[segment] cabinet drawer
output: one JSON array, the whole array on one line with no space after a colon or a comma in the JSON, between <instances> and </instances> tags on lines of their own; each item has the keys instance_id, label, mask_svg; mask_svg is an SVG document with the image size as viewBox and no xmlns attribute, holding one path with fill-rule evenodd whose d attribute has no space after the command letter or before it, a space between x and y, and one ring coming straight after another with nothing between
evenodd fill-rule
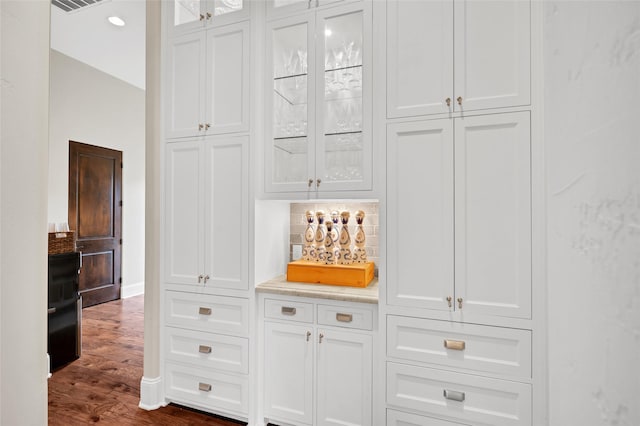
<instances>
[{"instance_id":1,"label":"cabinet drawer","mask_svg":"<svg viewBox=\"0 0 640 426\"><path fill-rule=\"evenodd\" d=\"M246 416L248 412L248 376L219 373L183 366L171 363L166 363L166 397L177 402L194 403L205 408L226 410Z\"/></svg>"},{"instance_id":2,"label":"cabinet drawer","mask_svg":"<svg viewBox=\"0 0 640 426\"><path fill-rule=\"evenodd\" d=\"M227 334L248 334L249 315L248 310L248 300L240 298L190 293L167 291L165 317L167 325L209 332L219 332Z\"/></svg>"},{"instance_id":3,"label":"cabinet drawer","mask_svg":"<svg viewBox=\"0 0 640 426\"><path fill-rule=\"evenodd\" d=\"M327 305L317 305L318 313L318 324L325 325L343 327L366 330L373 330L373 312L369 309L354 307L342 307Z\"/></svg>"},{"instance_id":4,"label":"cabinet drawer","mask_svg":"<svg viewBox=\"0 0 640 426\"><path fill-rule=\"evenodd\" d=\"M439 419L412 414L394 410L387 410L387 417L386 426L424 426L426 425L431 426L470 426L467 424L458 423Z\"/></svg>"},{"instance_id":5,"label":"cabinet drawer","mask_svg":"<svg viewBox=\"0 0 640 426\"><path fill-rule=\"evenodd\" d=\"M521 383L447 371L406 365L389 362L387 366L387 402L397 407L420 411L430 414L449 417L473 424L489 424L497 426L530 426L532 421L531 404L532 393L530 384Z\"/></svg>"},{"instance_id":6,"label":"cabinet drawer","mask_svg":"<svg viewBox=\"0 0 640 426\"><path fill-rule=\"evenodd\" d=\"M179 328L167 327L167 359L183 363L190 363L202 368L221 370L226 372L248 374L248 339L244 338L181 329Z\"/></svg>"},{"instance_id":7,"label":"cabinet drawer","mask_svg":"<svg viewBox=\"0 0 640 426\"><path fill-rule=\"evenodd\" d=\"M395 316L389 315L387 319L387 356L453 367L499 374L522 378L531 378L531 331L506 328Z\"/></svg>"},{"instance_id":8,"label":"cabinet drawer","mask_svg":"<svg viewBox=\"0 0 640 426\"><path fill-rule=\"evenodd\" d=\"M265 299L265 317L275 319L281 319L301 322L312 323L313 321L313 304L294 301L286 301L270 299Z\"/></svg>"}]
</instances>

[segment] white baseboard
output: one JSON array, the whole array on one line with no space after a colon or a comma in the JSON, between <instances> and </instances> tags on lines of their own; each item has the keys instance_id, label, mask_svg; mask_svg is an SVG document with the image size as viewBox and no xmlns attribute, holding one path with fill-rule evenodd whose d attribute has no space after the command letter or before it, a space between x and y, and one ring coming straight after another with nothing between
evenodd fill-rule
<instances>
[{"instance_id":1,"label":"white baseboard","mask_svg":"<svg viewBox=\"0 0 640 426\"><path fill-rule=\"evenodd\" d=\"M137 283L127 284L121 286L121 297L123 299L139 295L144 294L144 282Z\"/></svg>"},{"instance_id":2,"label":"white baseboard","mask_svg":"<svg viewBox=\"0 0 640 426\"><path fill-rule=\"evenodd\" d=\"M139 407L147 411L154 410L167 405L162 396L162 380L160 377L154 378L148 378L144 377L141 379L140 392L140 400Z\"/></svg>"}]
</instances>

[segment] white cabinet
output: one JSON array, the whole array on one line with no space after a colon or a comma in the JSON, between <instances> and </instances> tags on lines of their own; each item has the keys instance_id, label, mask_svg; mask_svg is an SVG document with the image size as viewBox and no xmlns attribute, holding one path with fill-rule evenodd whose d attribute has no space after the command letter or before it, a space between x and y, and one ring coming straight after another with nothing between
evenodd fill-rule
<instances>
[{"instance_id":1,"label":"white cabinet","mask_svg":"<svg viewBox=\"0 0 640 426\"><path fill-rule=\"evenodd\" d=\"M169 283L240 290L248 288L248 137L244 136L219 136L167 144L165 176L165 281Z\"/></svg>"},{"instance_id":2,"label":"white cabinet","mask_svg":"<svg viewBox=\"0 0 640 426\"><path fill-rule=\"evenodd\" d=\"M265 322L265 366L264 373L266 390L265 395L265 405L266 415L274 419L285 419L296 424L311 424L313 419L313 355L315 342L312 338L312 328L308 326Z\"/></svg>"},{"instance_id":3,"label":"white cabinet","mask_svg":"<svg viewBox=\"0 0 640 426\"><path fill-rule=\"evenodd\" d=\"M372 60L371 37L371 4L364 2L311 11L268 22L266 35L267 77L265 84L266 137L265 160L265 191L270 192L287 192L372 190L371 93L371 66Z\"/></svg>"},{"instance_id":4,"label":"white cabinet","mask_svg":"<svg viewBox=\"0 0 640 426\"><path fill-rule=\"evenodd\" d=\"M202 409L223 412L228 415L247 417L249 408L249 305L248 299L167 290L164 294L164 332L162 341L164 347L165 393L168 400Z\"/></svg>"},{"instance_id":5,"label":"white cabinet","mask_svg":"<svg viewBox=\"0 0 640 426\"><path fill-rule=\"evenodd\" d=\"M240 23L179 35L169 39L170 49L167 62L166 119L165 129L167 138L176 138L249 131L249 74L250 64L249 33L250 29L249 20Z\"/></svg>"},{"instance_id":6,"label":"white cabinet","mask_svg":"<svg viewBox=\"0 0 640 426\"><path fill-rule=\"evenodd\" d=\"M264 300L264 346L265 354L264 377L264 415L270 422L303 425L372 425L372 398L373 338L371 333L374 310L368 307L361 307L356 304L339 303L335 304L299 302L296 298L274 299L270 297ZM317 315L308 315L308 305L312 305Z\"/></svg>"},{"instance_id":7,"label":"white cabinet","mask_svg":"<svg viewBox=\"0 0 640 426\"><path fill-rule=\"evenodd\" d=\"M173 35L209 27L214 27L240 21L248 18L250 13L251 0L172 0L166 10L167 20L167 26Z\"/></svg>"},{"instance_id":8,"label":"white cabinet","mask_svg":"<svg viewBox=\"0 0 640 426\"><path fill-rule=\"evenodd\" d=\"M388 0L387 8L387 114L389 118L530 105L531 3L526 0L495 1L485 0L424 1Z\"/></svg>"},{"instance_id":9,"label":"white cabinet","mask_svg":"<svg viewBox=\"0 0 640 426\"><path fill-rule=\"evenodd\" d=\"M522 112L426 121L388 124L387 144L388 244L388 303L394 305L498 317L531 318L531 152L529 111Z\"/></svg>"},{"instance_id":10,"label":"white cabinet","mask_svg":"<svg viewBox=\"0 0 640 426\"><path fill-rule=\"evenodd\" d=\"M317 367L317 420L315 424L320 426L357 425L372 425L372 337L368 335L319 327L316 363Z\"/></svg>"}]
</instances>

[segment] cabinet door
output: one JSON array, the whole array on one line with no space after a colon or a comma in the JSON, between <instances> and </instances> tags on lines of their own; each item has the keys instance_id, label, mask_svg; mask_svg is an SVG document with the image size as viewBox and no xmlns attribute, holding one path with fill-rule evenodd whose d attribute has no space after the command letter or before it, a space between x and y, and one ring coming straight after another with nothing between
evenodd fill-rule
<instances>
[{"instance_id":1,"label":"cabinet door","mask_svg":"<svg viewBox=\"0 0 640 426\"><path fill-rule=\"evenodd\" d=\"M454 93L456 98L461 97L461 106L456 99L455 110L471 110L526 105L530 104L530 55L531 51L530 28L530 1L526 0L519 1L455 0L455 48L455 70Z\"/></svg>"},{"instance_id":2,"label":"cabinet door","mask_svg":"<svg viewBox=\"0 0 640 426\"><path fill-rule=\"evenodd\" d=\"M167 4L168 27L173 35L177 35L206 27L210 27L224 25L249 18L249 7L251 2L246 0L175 0Z\"/></svg>"},{"instance_id":3,"label":"cabinet door","mask_svg":"<svg viewBox=\"0 0 640 426\"><path fill-rule=\"evenodd\" d=\"M205 34L200 32L176 37L172 41L168 62L168 83L166 109L167 113L166 124L166 138L172 138L193 136L203 134L204 126L202 114L205 104L205 94L203 90L205 83Z\"/></svg>"},{"instance_id":4,"label":"cabinet door","mask_svg":"<svg viewBox=\"0 0 640 426\"><path fill-rule=\"evenodd\" d=\"M207 0L175 0L170 2L163 2L166 8L165 10L167 18L167 27L170 28L173 35L177 35L204 27L206 22L207 4Z\"/></svg>"},{"instance_id":5,"label":"cabinet door","mask_svg":"<svg viewBox=\"0 0 640 426\"><path fill-rule=\"evenodd\" d=\"M205 181L204 188L206 195L205 217L206 215L205 246L206 259L204 271L209 277L205 282L206 286L225 288L248 289L248 175L248 150L249 141L247 136L240 137L218 137L207 140L205 146Z\"/></svg>"},{"instance_id":6,"label":"cabinet door","mask_svg":"<svg viewBox=\"0 0 640 426\"><path fill-rule=\"evenodd\" d=\"M250 39L249 30L249 22L245 21L237 24L209 30L207 32L206 54L207 66L206 90L205 127L207 134L214 134L249 131L249 72L250 54L249 43Z\"/></svg>"},{"instance_id":7,"label":"cabinet door","mask_svg":"<svg viewBox=\"0 0 640 426\"><path fill-rule=\"evenodd\" d=\"M340 425L356 425L367 426L372 424L372 336L332 330L320 330L318 334L317 369L317 426Z\"/></svg>"},{"instance_id":8,"label":"cabinet door","mask_svg":"<svg viewBox=\"0 0 640 426\"><path fill-rule=\"evenodd\" d=\"M455 121L455 139L456 183L455 194L456 298L462 298L462 312L469 312L510 317L531 318L531 170L530 117L529 112L512 113L470 117Z\"/></svg>"},{"instance_id":9,"label":"cabinet door","mask_svg":"<svg viewBox=\"0 0 640 426\"><path fill-rule=\"evenodd\" d=\"M392 118L448 112L447 97L451 101L453 86L453 3L449 1L420 1L388 0L387 5L387 117Z\"/></svg>"},{"instance_id":10,"label":"cabinet door","mask_svg":"<svg viewBox=\"0 0 640 426\"><path fill-rule=\"evenodd\" d=\"M316 90L318 105L316 112L316 163L315 184L317 191L365 190L371 189L372 172L371 113L371 17L370 4L361 3L326 9L318 13L316 18L318 79L316 79Z\"/></svg>"},{"instance_id":11,"label":"cabinet door","mask_svg":"<svg viewBox=\"0 0 640 426\"><path fill-rule=\"evenodd\" d=\"M393 305L412 306L440 310L449 310L446 298L453 295L454 275L453 216L454 184L453 143L452 120L438 120L393 124L388 126L387 139L387 158L388 236L387 249L388 261L387 268L388 302Z\"/></svg>"},{"instance_id":12,"label":"cabinet door","mask_svg":"<svg viewBox=\"0 0 640 426\"><path fill-rule=\"evenodd\" d=\"M312 328L305 326L265 322L265 416L271 419L282 420L295 424L311 424L313 419L313 348L315 344L312 334Z\"/></svg>"},{"instance_id":13,"label":"cabinet door","mask_svg":"<svg viewBox=\"0 0 640 426\"><path fill-rule=\"evenodd\" d=\"M314 22L312 13L297 17L278 20L270 23L267 28L267 75L265 100L267 115L265 161L265 179L267 191L307 191L315 177L314 148L315 101L314 84L315 74L314 37Z\"/></svg>"},{"instance_id":14,"label":"cabinet door","mask_svg":"<svg viewBox=\"0 0 640 426\"><path fill-rule=\"evenodd\" d=\"M204 256L203 221L204 194L202 183L201 143L197 141L187 141L167 144L166 158L165 205L166 218L165 267L165 280L172 283L198 285L199 281L198 277L202 272Z\"/></svg>"}]
</instances>

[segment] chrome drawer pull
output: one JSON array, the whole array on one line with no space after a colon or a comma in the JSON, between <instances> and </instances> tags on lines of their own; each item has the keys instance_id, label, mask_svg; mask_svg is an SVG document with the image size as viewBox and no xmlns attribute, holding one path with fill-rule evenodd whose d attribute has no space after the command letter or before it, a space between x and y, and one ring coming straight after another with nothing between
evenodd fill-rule
<instances>
[{"instance_id":1,"label":"chrome drawer pull","mask_svg":"<svg viewBox=\"0 0 640 426\"><path fill-rule=\"evenodd\" d=\"M444 342L444 347L447 349L456 350L460 351L465 350L466 345L464 341L451 340L445 339Z\"/></svg>"},{"instance_id":2,"label":"chrome drawer pull","mask_svg":"<svg viewBox=\"0 0 640 426\"><path fill-rule=\"evenodd\" d=\"M465 400L465 393L463 392L449 390L445 389L443 392L443 394L446 399L455 401L462 402Z\"/></svg>"},{"instance_id":3,"label":"chrome drawer pull","mask_svg":"<svg viewBox=\"0 0 640 426\"><path fill-rule=\"evenodd\" d=\"M345 322L347 323L352 322L353 318L352 314L336 313L336 320L340 322Z\"/></svg>"},{"instance_id":4,"label":"chrome drawer pull","mask_svg":"<svg viewBox=\"0 0 640 426\"><path fill-rule=\"evenodd\" d=\"M281 312L283 315L294 316L296 313L296 308L294 307L289 307L284 306L281 308Z\"/></svg>"},{"instance_id":5,"label":"chrome drawer pull","mask_svg":"<svg viewBox=\"0 0 640 426\"><path fill-rule=\"evenodd\" d=\"M213 389L212 388L211 384L208 384L200 382L199 385L199 389L200 391L209 392Z\"/></svg>"},{"instance_id":6,"label":"chrome drawer pull","mask_svg":"<svg viewBox=\"0 0 640 426\"><path fill-rule=\"evenodd\" d=\"M211 315L212 311L212 309L211 308L201 307L199 309L199 314L202 315Z\"/></svg>"},{"instance_id":7,"label":"chrome drawer pull","mask_svg":"<svg viewBox=\"0 0 640 426\"><path fill-rule=\"evenodd\" d=\"M201 345L199 347L199 352L205 354L209 354L213 351L212 350L211 346Z\"/></svg>"}]
</instances>

